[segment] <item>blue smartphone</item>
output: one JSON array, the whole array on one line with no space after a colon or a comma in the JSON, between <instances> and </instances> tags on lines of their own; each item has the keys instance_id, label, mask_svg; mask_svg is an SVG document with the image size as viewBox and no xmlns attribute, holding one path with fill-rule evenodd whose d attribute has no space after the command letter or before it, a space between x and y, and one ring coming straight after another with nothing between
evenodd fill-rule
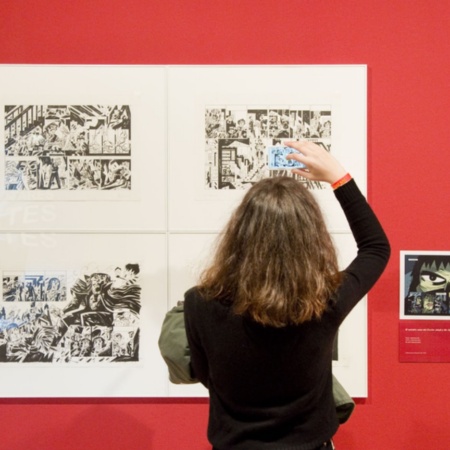
<instances>
[{"instance_id":1,"label":"blue smartphone","mask_svg":"<svg viewBox=\"0 0 450 450\"><path fill-rule=\"evenodd\" d=\"M306 168L305 164L299 162L293 159L286 159L286 155L293 153L300 153L295 149L287 146L278 145L274 146L267 146L268 164L268 168L271 170L283 170L297 168Z\"/></svg>"}]
</instances>

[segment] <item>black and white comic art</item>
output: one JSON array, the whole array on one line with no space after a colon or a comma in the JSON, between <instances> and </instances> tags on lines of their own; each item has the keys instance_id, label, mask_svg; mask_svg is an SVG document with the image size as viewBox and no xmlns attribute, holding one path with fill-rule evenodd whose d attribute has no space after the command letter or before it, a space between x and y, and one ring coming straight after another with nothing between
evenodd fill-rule
<instances>
[{"instance_id":1,"label":"black and white comic art","mask_svg":"<svg viewBox=\"0 0 450 450\"><path fill-rule=\"evenodd\" d=\"M55 190L131 190L131 114L130 107L125 105L8 105L4 108L5 118L5 189L19 191Z\"/></svg>"},{"instance_id":2,"label":"black and white comic art","mask_svg":"<svg viewBox=\"0 0 450 450\"><path fill-rule=\"evenodd\" d=\"M206 107L205 112L205 151L206 155L205 180L207 189L247 189L262 178L284 175L291 175L290 170L269 170L266 150L268 146L282 145L284 140L288 139L299 140L311 140L331 151L332 129L332 115L330 106L321 106L274 108L267 106L255 108L234 106L214 107ZM310 189L324 189L324 184L317 182L313 182L294 175Z\"/></svg>"},{"instance_id":3,"label":"black and white comic art","mask_svg":"<svg viewBox=\"0 0 450 450\"><path fill-rule=\"evenodd\" d=\"M71 281L65 271L22 272L2 271L3 290L2 301L0 308L0 363L103 364L122 362L139 361L139 324L141 303L138 264L128 264L106 272L93 272L76 276Z\"/></svg>"}]
</instances>

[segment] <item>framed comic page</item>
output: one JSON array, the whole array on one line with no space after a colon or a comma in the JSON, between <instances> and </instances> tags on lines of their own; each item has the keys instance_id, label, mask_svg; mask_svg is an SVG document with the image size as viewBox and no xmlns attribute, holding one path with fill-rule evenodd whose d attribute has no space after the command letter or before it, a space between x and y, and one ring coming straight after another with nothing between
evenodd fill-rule
<instances>
[{"instance_id":1,"label":"framed comic page","mask_svg":"<svg viewBox=\"0 0 450 450\"><path fill-rule=\"evenodd\" d=\"M168 395L167 369L161 359L157 343L160 327L167 309L165 300L167 296L166 236L153 234L2 234L0 241L0 253L10 257L1 259L0 266L3 286L0 307L0 363L2 378L0 397L139 397Z\"/></svg>"},{"instance_id":2,"label":"framed comic page","mask_svg":"<svg viewBox=\"0 0 450 450\"><path fill-rule=\"evenodd\" d=\"M220 230L226 218L248 188L261 178L290 174L289 167L277 166L275 171L269 168L268 147L281 144L287 139L312 141L332 152L343 162L365 193L366 186L366 90L367 82L366 66L351 66L188 66L168 68L169 154L169 230L178 232L199 231L208 232ZM324 184L303 179L306 186L314 193L322 208L331 231L349 231L344 215L335 202L330 188Z\"/></svg>"},{"instance_id":3,"label":"framed comic page","mask_svg":"<svg viewBox=\"0 0 450 450\"><path fill-rule=\"evenodd\" d=\"M164 230L166 217L165 179L166 107L166 73L164 68L148 66L6 66L0 66L0 83L7 88L3 90L0 102L0 137L4 144L0 154L0 203L3 211L0 217L0 231L101 231L141 231Z\"/></svg>"}]
</instances>

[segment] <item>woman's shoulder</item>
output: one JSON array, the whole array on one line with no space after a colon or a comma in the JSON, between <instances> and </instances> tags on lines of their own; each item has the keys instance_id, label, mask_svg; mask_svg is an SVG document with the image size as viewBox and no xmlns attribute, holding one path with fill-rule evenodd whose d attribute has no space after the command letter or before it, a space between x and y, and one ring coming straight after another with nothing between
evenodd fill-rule
<instances>
[{"instance_id":1,"label":"woman's shoulder","mask_svg":"<svg viewBox=\"0 0 450 450\"><path fill-rule=\"evenodd\" d=\"M184 301L185 309L194 309L198 310L198 309L206 306L206 303L211 303L205 301L205 299L202 295L198 286L193 286L185 292L184 297Z\"/></svg>"},{"instance_id":2,"label":"woman's shoulder","mask_svg":"<svg viewBox=\"0 0 450 450\"><path fill-rule=\"evenodd\" d=\"M184 296L184 300L185 310L193 311L195 310L197 314L201 311L206 314L218 314L229 313L231 304L221 299L211 299L206 297L201 291L198 286L194 286L185 292Z\"/></svg>"},{"instance_id":3,"label":"woman's shoulder","mask_svg":"<svg viewBox=\"0 0 450 450\"><path fill-rule=\"evenodd\" d=\"M198 286L193 286L185 292L184 296L185 302L194 302L200 300L204 300L200 293Z\"/></svg>"}]
</instances>

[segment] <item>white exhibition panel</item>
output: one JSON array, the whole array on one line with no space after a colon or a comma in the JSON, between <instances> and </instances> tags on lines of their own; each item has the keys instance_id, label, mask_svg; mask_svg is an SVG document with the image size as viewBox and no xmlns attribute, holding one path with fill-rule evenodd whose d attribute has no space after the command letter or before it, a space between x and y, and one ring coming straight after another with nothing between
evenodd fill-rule
<instances>
[{"instance_id":1,"label":"white exhibition panel","mask_svg":"<svg viewBox=\"0 0 450 450\"><path fill-rule=\"evenodd\" d=\"M9 257L1 260L0 265L5 289L5 279L12 274L30 280L40 274L61 278L62 273L66 282L65 294L61 293L60 301L44 301L35 297L34 306L39 321L48 332L56 332L58 316L55 312L67 306L73 296L70 292L77 280L98 273L110 274L113 289L108 290L114 296L115 278L119 269L123 271L127 264L139 265L139 272L133 283L141 287L139 298L141 308L133 326L123 322L118 327L116 318L112 336L139 328L139 350L137 360L122 360L115 358L88 357L46 362L31 360L23 362L4 362L0 363L2 382L0 386L0 397L142 397L167 395L167 371L160 355L157 343L159 332L167 307L166 302L167 294L166 235L76 234L3 234L0 241L0 253ZM4 288L0 311L4 307L7 318L13 311L26 313L33 304L29 300L7 301ZM30 334L24 336L32 342L33 346L18 342L10 351L11 355L32 355L32 348L40 344L36 336ZM60 344L67 346L67 333L60 340ZM92 333L102 327L91 326ZM89 326L80 326L81 330L86 331ZM121 287L116 287L115 292L120 292Z\"/></svg>"},{"instance_id":2,"label":"white exhibition panel","mask_svg":"<svg viewBox=\"0 0 450 450\"><path fill-rule=\"evenodd\" d=\"M74 296L70 290L83 274L107 273L111 282L122 272L128 275L127 264L138 264L140 272L134 283L141 287L139 321L139 359L111 363L112 358L73 359L68 362L15 362L16 356L8 349L10 361L0 363L2 374L1 397L204 397L208 393L200 384L180 386L169 383L167 370L157 345L164 314L183 297L184 292L196 283L200 272L210 258L216 238L252 182L238 188L211 188L206 182L206 171L212 140L205 140L206 115L218 109L225 115L230 111L245 118L254 110L279 110L282 115L294 111L307 111L311 124L314 110L326 111L332 122L332 137L323 141L354 177L362 191L366 193L366 170L367 66L9 66L0 66L0 80L8 89L0 100L0 137L5 143L5 150L0 153L0 244L3 291L0 320L5 319L10 310L25 311L31 304L13 283L46 285L51 299L50 279L55 278L68 284L63 300L68 304ZM129 161L127 177L131 182L109 190L102 177L101 183L81 183L64 190L49 175L44 182L45 189L19 189L20 179L15 184L8 169L36 162L43 167L47 156L59 159L47 149L45 153L24 155L17 127L12 132L15 110L22 115L27 104L36 109L48 104L45 110L45 127L51 113L62 114L63 109L79 116L85 132L94 143L111 135L117 140L115 148L126 148L123 154L110 153L110 142L104 142L103 154L85 154L75 146L59 149L72 173L75 168L74 160L87 161L93 168L96 158L105 173L110 160ZM333 362L334 373L353 397L367 397L367 308L365 298L345 321L339 333L338 360ZM342 268L355 255L355 245L345 218L330 187L310 186L319 203L337 246ZM104 130L96 121L112 122L114 109L127 112L128 127ZM35 301L40 313L60 309L64 304ZM31 142L32 122L20 120L29 127L21 133ZM44 134L49 149L50 134L41 129L36 135ZM258 174L270 176L264 167ZM76 120L71 116L66 123L70 125Z\"/></svg>"}]
</instances>

